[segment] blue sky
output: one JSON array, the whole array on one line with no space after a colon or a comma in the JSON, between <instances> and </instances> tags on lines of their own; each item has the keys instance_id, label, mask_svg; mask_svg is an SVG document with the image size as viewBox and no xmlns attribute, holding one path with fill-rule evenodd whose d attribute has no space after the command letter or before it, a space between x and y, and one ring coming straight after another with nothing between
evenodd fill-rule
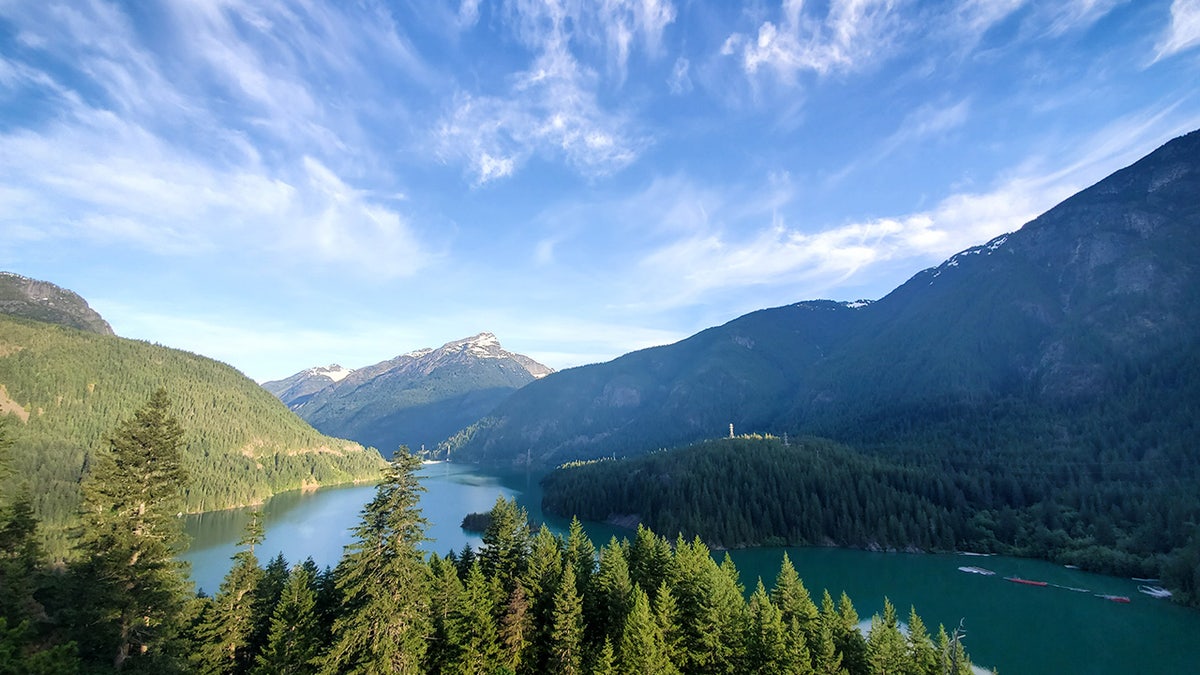
<instances>
[{"instance_id":1,"label":"blue sky","mask_svg":"<svg viewBox=\"0 0 1200 675\"><path fill-rule=\"evenodd\" d=\"M123 335L213 356L262 381L330 362L357 367L483 331L556 369L605 360L638 348L672 342L755 309L815 298L878 299L919 270L1028 221L1062 199L1200 124L1200 0L972 0L964 2L848 0L735 3L659 0L398 2L295 0L165 0L158 2L0 0L0 268L79 291Z\"/></svg>"}]
</instances>

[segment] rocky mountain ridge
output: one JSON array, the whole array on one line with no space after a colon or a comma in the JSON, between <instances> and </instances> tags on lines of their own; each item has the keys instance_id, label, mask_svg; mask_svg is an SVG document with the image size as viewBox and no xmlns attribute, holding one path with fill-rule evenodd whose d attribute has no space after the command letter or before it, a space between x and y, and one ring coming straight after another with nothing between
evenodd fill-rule
<instances>
[{"instance_id":1,"label":"rocky mountain ridge","mask_svg":"<svg viewBox=\"0 0 1200 675\"><path fill-rule=\"evenodd\" d=\"M103 335L115 335L111 326L78 294L49 282L33 279L9 272L0 272L0 314L60 325Z\"/></svg>"},{"instance_id":2,"label":"rocky mountain ridge","mask_svg":"<svg viewBox=\"0 0 1200 675\"><path fill-rule=\"evenodd\" d=\"M337 382L320 369L308 369L283 380L263 383L263 387L275 394L298 414L319 429L329 429L389 454L402 444L418 451L423 446L430 448L483 415L517 389L554 371L526 356L505 350L493 333L485 332L436 347L417 349L379 363L339 373Z\"/></svg>"}]
</instances>

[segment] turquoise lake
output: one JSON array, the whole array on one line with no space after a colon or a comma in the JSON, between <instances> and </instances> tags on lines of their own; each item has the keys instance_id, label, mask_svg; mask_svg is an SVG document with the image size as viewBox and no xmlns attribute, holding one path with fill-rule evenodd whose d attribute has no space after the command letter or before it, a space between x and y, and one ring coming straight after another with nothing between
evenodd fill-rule
<instances>
[{"instance_id":1,"label":"turquoise lake","mask_svg":"<svg viewBox=\"0 0 1200 675\"><path fill-rule=\"evenodd\" d=\"M760 575L769 588L786 550L817 602L824 588L836 597L846 590L864 621L880 611L887 596L905 618L912 605L933 631L940 622L950 629L962 622L966 630L965 644L976 665L997 669L1000 675L1170 673L1200 673L1195 647L1200 636L1200 612L1138 593L1136 581L1092 574L1041 561L992 556L886 553L824 548L756 548L729 552L749 589ZM267 535L258 555L263 562L281 551L291 564L310 556L321 566L336 564L365 503L373 497L374 486L353 486L278 495L263 506ZM465 513L488 511L499 496L516 498L535 522L543 521L537 475L488 473L476 467L445 463L425 465L419 475L427 491L421 499L422 510L429 523L427 549L440 553L480 545L480 538L458 527ZM193 542L183 558L191 563L193 580L208 593L215 593L230 564L250 510L233 510L188 516L184 527ZM586 528L599 547L613 536L631 536L631 531L589 522ZM1037 588L1005 581L1005 575L1045 581L1052 585ZM979 566L996 572L995 577L961 572L959 566ZM551 516L544 521L554 530L565 534L567 522ZM1125 605L1103 599L1096 594L1127 595L1132 601Z\"/></svg>"}]
</instances>

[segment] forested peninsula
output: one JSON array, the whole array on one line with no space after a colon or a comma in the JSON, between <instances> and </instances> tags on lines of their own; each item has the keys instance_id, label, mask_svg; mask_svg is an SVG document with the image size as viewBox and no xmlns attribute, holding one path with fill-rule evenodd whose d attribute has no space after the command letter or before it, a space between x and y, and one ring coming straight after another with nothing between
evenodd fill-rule
<instances>
[{"instance_id":1,"label":"forested peninsula","mask_svg":"<svg viewBox=\"0 0 1200 675\"><path fill-rule=\"evenodd\" d=\"M973 670L960 642L941 627L931 634L914 610L902 632L898 612L889 602L864 635L850 598L823 593L818 606L786 557L770 591L759 578L749 596L730 558L718 565L701 539L669 541L641 527L632 541L611 541L598 552L575 519L565 540L543 527L532 533L525 512L512 501L497 500L479 552L468 549L442 557L419 550L426 524L417 505L422 488L414 476L421 459L405 451L394 455L337 568L320 570L310 560L291 566L280 555L263 567L254 553L263 536L260 520L252 518L230 571L214 597L194 596L176 556L180 549L179 507L187 474L180 451L186 431L171 413L170 398L162 389L131 417L121 421L83 478L83 524L70 541L78 553L67 566L51 565L39 544L28 491L3 496L0 509L0 673L138 672L153 673L670 673L894 673L969 675ZM8 471L6 427L0 427L0 466Z\"/></svg>"},{"instance_id":2,"label":"forested peninsula","mask_svg":"<svg viewBox=\"0 0 1200 675\"><path fill-rule=\"evenodd\" d=\"M1200 575L1200 543L1195 534L1195 514L1200 513L1200 498L1189 470L1168 478L1141 473L1136 466L1081 461L1078 455L1049 455L1034 459L1000 451L988 457L965 457L941 452L886 455L862 452L822 438L746 435L631 458L569 463L544 477L543 507L547 512L590 520L643 523L656 530L700 537L711 544L730 548L763 545L831 545L893 550L974 551L1042 558L1121 576L1161 577L1182 603L1197 604Z\"/></svg>"}]
</instances>

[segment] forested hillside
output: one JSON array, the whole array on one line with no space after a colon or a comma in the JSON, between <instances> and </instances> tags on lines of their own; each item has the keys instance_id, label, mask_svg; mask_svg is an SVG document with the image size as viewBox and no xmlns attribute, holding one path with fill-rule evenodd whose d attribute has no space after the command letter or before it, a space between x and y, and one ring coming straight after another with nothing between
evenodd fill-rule
<instances>
[{"instance_id":1,"label":"forested hillside","mask_svg":"<svg viewBox=\"0 0 1200 675\"><path fill-rule=\"evenodd\" d=\"M52 554L65 554L65 529L78 520L80 478L118 420L130 414L160 387L166 389L172 401L171 411L185 423L182 463L189 477L183 489L182 510L193 512L257 503L275 493L287 490L375 478L382 461L378 454L351 442L323 436L285 408L278 400L233 368L202 356L142 342L84 332L54 325L0 316L0 414L7 414L13 447L12 473L0 490L8 494L25 484Z\"/></svg>"},{"instance_id":2,"label":"forested hillside","mask_svg":"<svg viewBox=\"0 0 1200 675\"><path fill-rule=\"evenodd\" d=\"M913 452L900 459L862 452L824 439L741 436L632 458L568 464L544 478L543 507L549 512L592 520L635 519L658 531L680 532L728 547L763 545L835 545L877 548L991 552L1038 557L1123 576L1162 577L1184 603L1200 602L1200 505L1200 473L1179 459L1149 465L1053 452L1036 461L1011 453L956 457L934 452Z\"/></svg>"}]
</instances>

